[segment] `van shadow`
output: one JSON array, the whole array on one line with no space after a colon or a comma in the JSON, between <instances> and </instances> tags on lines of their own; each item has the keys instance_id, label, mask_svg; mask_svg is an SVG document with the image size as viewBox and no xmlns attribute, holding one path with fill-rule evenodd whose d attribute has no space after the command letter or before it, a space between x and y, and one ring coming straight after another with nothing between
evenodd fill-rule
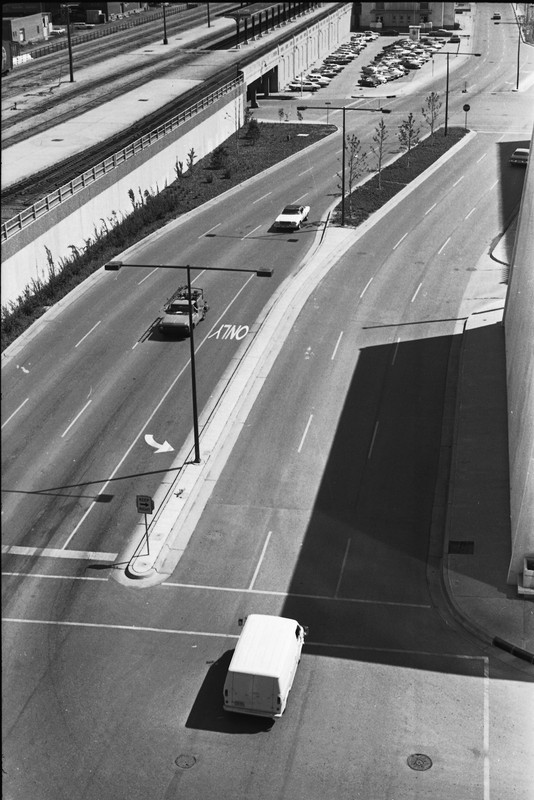
<instances>
[{"instance_id":1,"label":"van shadow","mask_svg":"<svg viewBox=\"0 0 534 800\"><path fill-rule=\"evenodd\" d=\"M190 728L232 734L251 734L267 732L271 729L274 723L273 719L233 713L225 711L223 707L223 691L225 679L234 649L227 651L216 661L210 666L187 719L185 727Z\"/></svg>"}]
</instances>

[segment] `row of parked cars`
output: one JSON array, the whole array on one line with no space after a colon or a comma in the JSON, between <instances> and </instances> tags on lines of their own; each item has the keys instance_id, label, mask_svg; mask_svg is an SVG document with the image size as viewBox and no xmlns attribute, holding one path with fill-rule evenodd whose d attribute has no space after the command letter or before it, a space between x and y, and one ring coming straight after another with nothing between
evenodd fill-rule
<instances>
[{"instance_id":1,"label":"row of parked cars","mask_svg":"<svg viewBox=\"0 0 534 800\"><path fill-rule=\"evenodd\" d=\"M375 58L372 63L362 68L361 76L358 82L359 86L373 87L404 76L411 70L420 69L426 61L430 59L434 53L441 49L447 40L439 37L423 38L416 42L409 39L402 39L385 46Z\"/></svg>"},{"instance_id":2,"label":"row of parked cars","mask_svg":"<svg viewBox=\"0 0 534 800\"><path fill-rule=\"evenodd\" d=\"M300 80L295 80L288 84L287 89L291 91L316 91L322 87L329 85L330 81L359 55L364 49L368 42L378 38L378 34L371 31L351 35L350 42L340 45L333 53L326 57L321 65L315 68Z\"/></svg>"}]
</instances>

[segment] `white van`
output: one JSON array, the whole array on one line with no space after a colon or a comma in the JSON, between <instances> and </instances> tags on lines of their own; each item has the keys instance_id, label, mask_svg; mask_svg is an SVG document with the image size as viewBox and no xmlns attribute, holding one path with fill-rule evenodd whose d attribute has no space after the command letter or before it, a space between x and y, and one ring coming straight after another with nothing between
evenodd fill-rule
<instances>
[{"instance_id":1,"label":"white van","mask_svg":"<svg viewBox=\"0 0 534 800\"><path fill-rule=\"evenodd\" d=\"M251 614L246 619L229 666L223 693L223 704L225 710L238 713L277 718L281 716L284 711L300 658L307 630L295 620L271 615Z\"/></svg>"}]
</instances>

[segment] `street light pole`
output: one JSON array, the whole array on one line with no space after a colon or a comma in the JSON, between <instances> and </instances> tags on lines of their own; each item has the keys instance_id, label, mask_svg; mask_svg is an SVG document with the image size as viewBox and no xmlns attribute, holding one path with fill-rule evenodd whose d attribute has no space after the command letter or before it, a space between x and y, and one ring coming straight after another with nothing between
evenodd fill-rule
<instances>
[{"instance_id":1,"label":"street light pole","mask_svg":"<svg viewBox=\"0 0 534 800\"><path fill-rule=\"evenodd\" d=\"M196 381L195 354L192 311L192 292L190 272L192 268L203 271L243 272L253 273L258 277L272 277L273 272L272 268L247 269L216 267L193 267L186 265L137 264L127 263L118 260L106 263L103 268L107 271L119 271L122 267L133 268L151 268L186 269L187 273L189 330L190 334L190 352L192 387L192 400L193 422L195 456L194 463L200 463L200 449L198 415Z\"/></svg>"},{"instance_id":2,"label":"street light pole","mask_svg":"<svg viewBox=\"0 0 534 800\"><path fill-rule=\"evenodd\" d=\"M67 15L67 38L68 48L69 66L70 82L74 82L73 69L73 61L72 46L71 37L70 14L71 4L62 4L60 7L66 9ZM76 6L79 4L72 4Z\"/></svg>"},{"instance_id":3,"label":"street light pole","mask_svg":"<svg viewBox=\"0 0 534 800\"><path fill-rule=\"evenodd\" d=\"M518 40L517 57L516 80L516 91L520 90L519 89L520 61L520 56L521 34L521 24L518 18L517 24L518 32ZM515 22L506 23L502 23L499 21L494 22L495 25L504 24L516 24Z\"/></svg>"},{"instance_id":4,"label":"street light pole","mask_svg":"<svg viewBox=\"0 0 534 800\"><path fill-rule=\"evenodd\" d=\"M167 35L166 22L166 9L167 3L164 2L162 5L163 9L163 24L164 30L163 45L167 45L168 43Z\"/></svg>"},{"instance_id":5,"label":"street light pole","mask_svg":"<svg viewBox=\"0 0 534 800\"><path fill-rule=\"evenodd\" d=\"M298 106L296 110L301 111L312 109L326 109L328 114L329 109L338 110L342 110L343 114L342 131L343 140L342 153L342 181L341 194L342 198L341 205L341 226L344 227L345 223L345 173L346 129L346 111L363 112L379 112L385 114L391 113L391 109L379 108L351 108L331 106L330 102L326 101L324 106Z\"/></svg>"},{"instance_id":6,"label":"street light pole","mask_svg":"<svg viewBox=\"0 0 534 800\"><path fill-rule=\"evenodd\" d=\"M435 55L444 55L447 57L446 78L446 87L445 110L445 116L444 135L447 136L448 132L448 117L449 95L449 58L450 54L448 50L446 53L440 52L432 54ZM459 52L454 55L463 55L467 56L480 57L482 53L475 53Z\"/></svg>"}]
</instances>

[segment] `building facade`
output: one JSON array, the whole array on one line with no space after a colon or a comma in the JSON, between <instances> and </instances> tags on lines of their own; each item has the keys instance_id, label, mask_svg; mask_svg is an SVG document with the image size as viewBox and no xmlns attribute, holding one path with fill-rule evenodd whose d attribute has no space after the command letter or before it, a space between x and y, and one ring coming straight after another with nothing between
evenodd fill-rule
<instances>
[{"instance_id":1,"label":"building facade","mask_svg":"<svg viewBox=\"0 0 534 800\"><path fill-rule=\"evenodd\" d=\"M436 29L442 28L453 29L455 21L455 2L363 2L355 5L360 6L359 13L359 27L374 29L395 29L401 32L408 31L410 25L424 25Z\"/></svg>"}]
</instances>

